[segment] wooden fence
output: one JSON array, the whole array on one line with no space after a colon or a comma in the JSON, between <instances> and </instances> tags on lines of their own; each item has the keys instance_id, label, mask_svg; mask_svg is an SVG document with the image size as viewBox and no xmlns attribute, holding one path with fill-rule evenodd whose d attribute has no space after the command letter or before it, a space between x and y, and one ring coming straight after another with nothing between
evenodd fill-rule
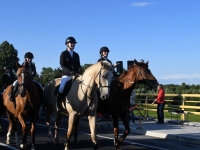
<instances>
[{"instance_id":1,"label":"wooden fence","mask_svg":"<svg viewBox=\"0 0 200 150\"><path fill-rule=\"evenodd\" d=\"M187 113L187 114L191 114L200 115L200 94L165 94L165 100L166 102L164 112L171 112L171 113L178 110L181 110ZM157 94L138 93L136 93L136 103L140 104L141 108L139 109L144 110L144 116L147 117L148 117L148 111L157 111L156 106L158 105L156 104L152 105L151 103L152 103ZM183 120L185 120L185 116L183 113L181 116L182 121Z\"/></svg>"}]
</instances>

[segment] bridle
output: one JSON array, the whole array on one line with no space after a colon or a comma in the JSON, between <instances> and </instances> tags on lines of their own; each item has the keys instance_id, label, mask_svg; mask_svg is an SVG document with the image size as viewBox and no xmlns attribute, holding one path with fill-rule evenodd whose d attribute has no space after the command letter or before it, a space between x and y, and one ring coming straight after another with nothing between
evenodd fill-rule
<instances>
[{"instance_id":1,"label":"bridle","mask_svg":"<svg viewBox=\"0 0 200 150\"><path fill-rule=\"evenodd\" d=\"M22 80L20 84L17 80L18 84L18 86L23 88L22 89L20 92L20 94L23 98L26 94L25 90L26 92L27 88L29 90L30 89L30 85L29 84L25 84L25 75L26 77L28 73L29 76L29 72L24 70L21 71L23 72L20 72L17 76L18 79L21 75L21 80Z\"/></svg>"},{"instance_id":2,"label":"bridle","mask_svg":"<svg viewBox=\"0 0 200 150\"><path fill-rule=\"evenodd\" d=\"M87 96L87 95L83 90L82 85L84 85L90 88L90 90L95 89L97 89L97 87L93 87L85 84L84 81L85 80L82 80L81 85L81 89L84 95L86 95L88 99L93 100L96 96L96 92L95 95L92 97ZM95 77L94 80L99 76L99 85L98 83L99 87L98 85L99 90L101 88L110 88L110 86L103 86L101 82L101 73L102 69L104 69L102 66L101 68ZM109 69L111 68L107 69L107 70L111 70Z\"/></svg>"},{"instance_id":3,"label":"bridle","mask_svg":"<svg viewBox=\"0 0 200 150\"><path fill-rule=\"evenodd\" d=\"M92 97L90 97L88 96L87 93L84 92L82 86L83 85L84 85L90 88L91 92L93 88L94 89L97 89L97 87L92 87L88 85L87 86L84 82L84 80L82 80L81 85L81 89L84 95L86 95L86 97L90 100L89 103L89 104L83 116L87 113L89 108L91 104L91 103L97 95L96 91ZM110 86L102 86L101 82L100 78L101 80L101 72L103 68L102 66L101 68L95 77L94 80L98 77L96 76L99 76L99 86L100 84L99 88L104 88L105 87L110 88Z\"/></svg>"},{"instance_id":4,"label":"bridle","mask_svg":"<svg viewBox=\"0 0 200 150\"><path fill-rule=\"evenodd\" d=\"M124 80L126 82L131 83L129 84L134 84L135 82L136 86L139 80L138 79L139 75L141 75L142 79L144 79L145 81L145 79L142 73L141 74L141 69L138 65L138 69L136 79L137 82L132 81L128 80L127 80L123 78L121 79ZM146 81L150 86L151 84L147 79ZM145 74L146 74L145 70L144 73ZM153 75L152 74L152 76L153 76Z\"/></svg>"},{"instance_id":5,"label":"bridle","mask_svg":"<svg viewBox=\"0 0 200 150\"><path fill-rule=\"evenodd\" d=\"M141 70L140 67L138 67L137 76L136 76L136 80L138 81L137 79L138 79L139 75L141 73ZM126 82L130 83L130 84L134 84L135 83L135 81L130 81L130 80L123 79L126 77L122 78L122 80L124 80ZM136 82L136 83L138 83ZM142 75L142 74L141 74ZM143 77L143 76L142 77ZM144 78L143 78L144 79Z\"/></svg>"}]
</instances>

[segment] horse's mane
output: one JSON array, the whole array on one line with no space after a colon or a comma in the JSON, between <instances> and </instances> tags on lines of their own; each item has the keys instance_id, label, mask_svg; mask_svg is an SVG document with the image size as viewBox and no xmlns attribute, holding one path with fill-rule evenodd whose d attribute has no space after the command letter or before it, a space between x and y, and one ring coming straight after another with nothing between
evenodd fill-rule
<instances>
[{"instance_id":1,"label":"horse's mane","mask_svg":"<svg viewBox=\"0 0 200 150\"><path fill-rule=\"evenodd\" d=\"M104 64L102 65L103 67L103 68L107 69L111 69L112 65L112 64L107 61L102 61L98 62L88 67L85 71L88 71L92 69L97 68L95 67L99 65Z\"/></svg>"},{"instance_id":2,"label":"horse's mane","mask_svg":"<svg viewBox=\"0 0 200 150\"><path fill-rule=\"evenodd\" d=\"M128 71L124 71L118 78L119 79L121 79L126 76L127 72Z\"/></svg>"},{"instance_id":3,"label":"horse's mane","mask_svg":"<svg viewBox=\"0 0 200 150\"><path fill-rule=\"evenodd\" d=\"M148 61L146 62L145 63L143 59L140 60L142 61L138 62L135 58L134 60L134 64L130 65L128 69L130 69L131 67L131 69L136 66L143 67L149 68L148 67ZM127 72L126 70L117 78L120 79L124 78L127 74L128 70Z\"/></svg>"}]
</instances>

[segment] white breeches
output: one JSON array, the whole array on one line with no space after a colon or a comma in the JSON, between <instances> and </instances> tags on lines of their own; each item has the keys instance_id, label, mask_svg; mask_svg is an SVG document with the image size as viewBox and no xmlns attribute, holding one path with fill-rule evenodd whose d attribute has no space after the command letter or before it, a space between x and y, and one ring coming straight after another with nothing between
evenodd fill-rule
<instances>
[{"instance_id":1,"label":"white breeches","mask_svg":"<svg viewBox=\"0 0 200 150\"><path fill-rule=\"evenodd\" d=\"M69 76L66 75L62 76L62 77L59 89L59 93L63 93L65 85L68 81L72 79L72 76Z\"/></svg>"}]
</instances>

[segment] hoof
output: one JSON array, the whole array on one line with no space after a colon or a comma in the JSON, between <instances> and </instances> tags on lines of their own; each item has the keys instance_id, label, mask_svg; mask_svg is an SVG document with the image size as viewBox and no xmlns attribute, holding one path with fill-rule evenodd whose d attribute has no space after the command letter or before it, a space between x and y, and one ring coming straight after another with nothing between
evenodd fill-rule
<instances>
[{"instance_id":1,"label":"hoof","mask_svg":"<svg viewBox=\"0 0 200 150\"><path fill-rule=\"evenodd\" d=\"M10 140L6 140L6 144L10 145L8 144L10 144Z\"/></svg>"},{"instance_id":2,"label":"hoof","mask_svg":"<svg viewBox=\"0 0 200 150\"><path fill-rule=\"evenodd\" d=\"M98 144L94 144L94 150L98 150Z\"/></svg>"},{"instance_id":3,"label":"hoof","mask_svg":"<svg viewBox=\"0 0 200 150\"><path fill-rule=\"evenodd\" d=\"M121 150L119 144L117 143L115 143L114 146L116 150Z\"/></svg>"},{"instance_id":4,"label":"hoof","mask_svg":"<svg viewBox=\"0 0 200 150\"><path fill-rule=\"evenodd\" d=\"M25 150L26 148L26 144L20 144L20 148L21 150Z\"/></svg>"}]
</instances>

